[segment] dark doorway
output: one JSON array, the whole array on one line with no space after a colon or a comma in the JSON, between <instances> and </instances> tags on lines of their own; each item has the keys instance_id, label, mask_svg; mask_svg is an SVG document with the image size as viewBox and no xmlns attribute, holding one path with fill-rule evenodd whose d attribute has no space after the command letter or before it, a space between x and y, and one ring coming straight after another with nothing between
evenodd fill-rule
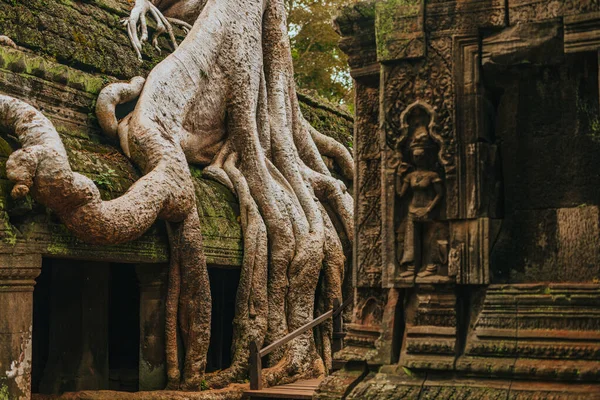
<instances>
[{"instance_id":1,"label":"dark doorway","mask_svg":"<svg viewBox=\"0 0 600 400\"><path fill-rule=\"evenodd\" d=\"M212 300L211 337L207 360L207 372L225 369L230 366L232 353L231 349L233 334L233 321L235 313L235 302L240 275L240 269L230 269L219 267L209 268L209 274Z\"/></svg>"},{"instance_id":2,"label":"dark doorway","mask_svg":"<svg viewBox=\"0 0 600 400\"><path fill-rule=\"evenodd\" d=\"M32 392L48 394L79 390L100 390L137 391L139 386L140 312L140 291L134 265L53 259L45 259L34 292L32 383ZM240 269L217 267L209 267L212 301L211 339L207 362L207 372L224 369L230 366L232 354L233 324L235 313L235 302L240 276ZM90 361L94 368L94 376L106 376L104 381L93 381L79 374Z\"/></svg>"},{"instance_id":3,"label":"dark doorway","mask_svg":"<svg viewBox=\"0 0 600 400\"><path fill-rule=\"evenodd\" d=\"M138 387L139 327L139 289L133 264L114 264L72 260L44 259L41 274L37 279L34 291L33 318L32 393L54 394L67 391L112 389L124 391L135 391Z\"/></svg>"},{"instance_id":4,"label":"dark doorway","mask_svg":"<svg viewBox=\"0 0 600 400\"><path fill-rule=\"evenodd\" d=\"M140 293L134 265L130 264L110 264L109 302L109 389L120 391L137 391L139 382L139 344L140 336L139 327L140 323L139 316Z\"/></svg>"}]
</instances>

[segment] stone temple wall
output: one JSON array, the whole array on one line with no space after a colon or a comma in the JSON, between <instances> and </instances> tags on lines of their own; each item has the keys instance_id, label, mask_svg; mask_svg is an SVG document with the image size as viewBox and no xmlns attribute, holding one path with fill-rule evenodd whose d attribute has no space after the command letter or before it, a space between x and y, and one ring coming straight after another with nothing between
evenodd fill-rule
<instances>
[{"instance_id":1,"label":"stone temple wall","mask_svg":"<svg viewBox=\"0 0 600 400\"><path fill-rule=\"evenodd\" d=\"M356 89L355 161L356 220L354 274L355 304L344 350L335 356L344 367L321 385L317 398L379 399L422 398L600 398L600 182L599 95L600 4L596 1L560 0L377 0L357 2L343 10L335 22L342 36L340 47L348 54Z\"/></svg>"},{"instance_id":2,"label":"stone temple wall","mask_svg":"<svg viewBox=\"0 0 600 400\"><path fill-rule=\"evenodd\" d=\"M0 93L23 99L41 110L55 125L64 143L73 169L91 178L98 186L104 199L114 198L125 192L141 174L121 152L117 142L102 135L94 114L95 102L99 92L106 84L138 75L145 75L172 49L164 37L159 41L163 51L161 55L149 45L144 46L142 62L138 61L120 20L128 16L132 3L126 0L0 0L0 34L9 36L19 45L17 49L0 46ZM10 153L19 146L15 138L0 131L0 400L8 392L11 399L29 398L31 359L32 290L41 267L42 258L82 260L74 263L83 269L91 262L136 263L141 293L141 317L154 331L144 333L148 340L161 340L151 336L162 333L160 326L161 286L165 277L161 265L168 261L168 243L163 223L158 222L141 238L133 242L116 246L91 246L80 241L70 234L51 211L45 209L30 199L16 202L10 198L11 182L6 178L5 164ZM203 178L201 168L190 167L194 176L207 261L212 266L238 268L242 261L242 241L237 201L231 192L219 184ZM323 133L335 138L348 147L352 146L353 117L329 104L302 93L298 95L302 110L307 120ZM142 349L141 357L153 357L160 345L155 342L152 349ZM156 388L153 382L142 382L139 387ZM183 39L184 32L175 28L179 42ZM69 344L68 338L59 342Z\"/></svg>"}]
</instances>

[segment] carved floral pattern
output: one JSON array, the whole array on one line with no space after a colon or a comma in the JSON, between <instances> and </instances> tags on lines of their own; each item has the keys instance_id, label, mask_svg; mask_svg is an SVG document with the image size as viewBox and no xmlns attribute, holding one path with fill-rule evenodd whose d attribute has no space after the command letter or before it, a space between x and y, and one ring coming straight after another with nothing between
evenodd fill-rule
<instances>
[{"instance_id":1,"label":"carved floral pattern","mask_svg":"<svg viewBox=\"0 0 600 400\"><path fill-rule=\"evenodd\" d=\"M380 179L381 163L377 131L378 127L378 108L379 90L357 83L357 115L356 120L357 128L363 133L356 138L355 149L355 157L357 161L356 197L357 201L356 223L357 259L356 271L357 277L357 287L381 287L381 184Z\"/></svg>"},{"instance_id":2,"label":"carved floral pattern","mask_svg":"<svg viewBox=\"0 0 600 400\"><path fill-rule=\"evenodd\" d=\"M427 1L427 9L426 28L428 32L443 31L447 34L449 32L470 32L482 27L491 27L504 26L505 22L505 10L504 0L470 0L466 1L446 0Z\"/></svg>"},{"instance_id":3,"label":"carved floral pattern","mask_svg":"<svg viewBox=\"0 0 600 400\"><path fill-rule=\"evenodd\" d=\"M595 12L600 11L600 0L512 0L509 5L510 25L520 23L545 20L554 18L582 13Z\"/></svg>"}]
</instances>

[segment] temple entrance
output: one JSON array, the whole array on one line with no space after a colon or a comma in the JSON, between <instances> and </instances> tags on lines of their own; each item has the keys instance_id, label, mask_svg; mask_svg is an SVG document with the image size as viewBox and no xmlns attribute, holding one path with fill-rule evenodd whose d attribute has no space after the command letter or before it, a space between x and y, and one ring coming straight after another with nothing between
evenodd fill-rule
<instances>
[{"instance_id":1,"label":"temple entrance","mask_svg":"<svg viewBox=\"0 0 600 400\"><path fill-rule=\"evenodd\" d=\"M34 293L32 381L32 392L48 394L80 390L106 390L136 391L138 387L139 343L139 314L140 294L133 264L115 264L68 260L44 259L41 273L37 280Z\"/></svg>"},{"instance_id":2,"label":"temple entrance","mask_svg":"<svg viewBox=\"0 0 600 400\"><path fill-rule=\"evenodd\" d=\"M138 282L133 264L110 264L110 276L109 299L108 351L109 357L108 365L109 371L109 386L110 390L127 391L137 391L139 380L140 318L140 295Z\"/></svg>"},{"instance_id":3,"label":"temple entrance","mask_svg":"<svg viewBox=\"0 0 600 400\"><path fill-rule=\"evenodd\" d=\"M240 270L236 268L213 267L209 269L209 275L211 288L212 302L211 337L208 354L206 371L210 372L224 369L230 366L231 362L231 348L233 337L233 321L235 313L235 301L240 275Z\"/></svg>"},{"instance_id":4,"label":"temple entrance","mask_svg":"<svg viewBox=\"0 0 600 400\"><path fill-rule=\"evenodd\" d=\"M141 265L56 259L44 259L41 275L37 278L34 294L32 381L32 393L50 394L84 390L107 390L130 391L162 389L167 380L164 370L164 304L167 266L156 264ZM211 266L209 272L213 303L211 332L207 372L225 369L231 364L235 300L240 274L239 269Z\"/></svg>"}]
</instances>

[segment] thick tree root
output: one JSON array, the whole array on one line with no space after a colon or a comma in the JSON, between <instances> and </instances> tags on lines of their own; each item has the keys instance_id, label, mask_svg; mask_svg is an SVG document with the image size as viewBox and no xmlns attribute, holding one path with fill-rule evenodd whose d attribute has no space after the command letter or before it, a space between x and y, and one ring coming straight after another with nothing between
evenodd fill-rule
<instances>
[{"instance_id":1,"label":"thick tree root","mask_svg":"<svg viewBox=\"0 0 600 400\"><path fill-rule=\"evenodd\" d=\"M187 35L192 28L192 25L191 25L188 23L179 19L175 18L166 17L166 18L172 25L176 25L181 27Z\"/></svg>"},{"instance_id":2,"label":"thick tree root","mask_svg":"<svg viewBox=\"0 0 600 400\"><path fill-rule=\"evenodd\" d=\"M104 202L91 180L71 171L61 140L49 121L25 103L0 95L0 127L16 132L24 147L12 154L7 163L7 176L16 183L12 194L17 197L32 193L37 201L53 209L77 236L91 243L119 243L137 238L159 218L168 222L171 251L171 265L166 313L167 372L170 389L200 390L209 342L211 301L193 180L187 162L206 164L205 174L229 187L239 199L244 245L244 255L236 301L232 363L229 369L205 377L211 387L222 387L247 377L250 342L255 341L261 346L274 342L315 318L315 296L321 312L330 309L341 293L345 261L340 233L353 240L353 202L343 183L332 176L321 155L331 156L344 176L352 177L352 161L348 150L313 130L302 117L296 96L283 0L186 0L181 3L165 0L172 19L197 11L199 17L183 44L151 72L144 84L140 79L107 87L99 99L99 118L108 135L119 137L123 150L145 174L120 198ZM331 363L330 346L331 325L322 326L318 349L312 332L305 333L269 356L269 368L264 370L265 383L270 385L323 375ZM167 21L148 0L137 0L127 25L134 48L141 58L141 43L148 38L145 16L148 12L169 32ZM115 118L115 105L138 98L134 112L119 121ZM183 371L178 358L178 333L184 348Z\"/></svg>"},{"instance_id":3,"label":"thick tree root","mask_svg":"<svg viewBox=\"0 0 600 400\"><path fill-rule=\"evenodd\" d=\"M141 53L143 43L148 40L148 29L146 15L150 14L156 22L157 28L152 40L152 44L160 53L161 49L158 45L158 37L166 31L175 50L178 45L170 22L154 4L149 0L136 0L129 18L123 20L123 24L127 27L127 31L130 41L139 60L143 59ZM138 24L141 34L138 38Z\"/></svg>"},{"instance_id":4,"label":"thick tree root","mask_svg":"<svg viewBox=\"0 0 600 400\"><path fill-rule=\"evenodd\" d=\"M170 385L199 391L201 384L201 373L204 369L210 334L210 293L193 185L187 164L182 154L160 135L150 135L136 151L162 156L146 158L152 160L145 164L149 172L134 184L122 197L109 201L102 201L98 190L91 180L71 170L64 147L58 134L49 120L27 103L0 94L0 129L16 134L22 144L22 148L12 153L7 162L7 175L15 184L11 195L17 199L31 193L36 200L54 210L65 224L81 239L91 243L102 244L122 243L140 237L159 217L172 222L172 264L167 315L167 341ZM185 349L183 382L179 381L176 329L178 313L181 317L179 324ZM151 129L136 132L151 134ZM136 134L136 142L141 142Z\"/></svg>"},{"instance_id":5,"label":"thick tree root","mask_svg":"<svg viewBox=\"0 0 600 400\"><path fill-rule=\"evenodd\" d=\"M154 222L159 214L169 215L176 220L184 217L194 205L193 197L178 188L169 193L169 187L174 189L171 175L182 174L181 168L187 169L187 165L168 161L172 157L165 154L165 159L152 164L149 173L137 182L122 197L109 201L102 201L98 190L90 179L71 170L64 147L58 134L49 120L27 103L4 95L0 95L0 127L9 132L14 132L22 143L22 148L12 153L7 162L7 177L15 183L12 194L15 198L26 196L30 191L43 204L54 210L68 227L78 236L89 242L100 244L120 243L132 240L142 235ZM167 202L167 198L178 201L178 208ZM191 179L183 185L191 187ZM155 190L159 187L166 190Z\"/></svg>"},{"instance_id":6,"label":"thick tree root","mask_svg":"<svg viewBox=\"0 0 600 400\"><path fill-rule=\"evenodd\" d=\"M325 135L319 132L309 124L305 123L306 128L310 131L311 136L315 143L320 154L334 159L339 167L344 178L349 181L353 181L354 166L354 162L350 153L343 145L332 138Z\"/></svg>"},{"instance_id":7,"label":"thick tree root","mask_svg":"<svg viewBox=\"0 0 600 400\"><path fill-rule=\"evenodd\" d=\"M179 387L184 390L201 391L201 385L202 375L198 373L204 371L206 366L206 355L210 341L211 301L210 287L203 248L199 217L196 207L183 222L169 224L169 234L171 250L171 275L169 279L169 292L167 300L167 340L168 382L170 388ZM183 380L179 382L179 369L173 367L179 365L177 353L176 338L177 315L179 318L179 326L185 352L185 356L183 372Z\"/></svg>"},{"instance_id":8,"label":"thick tree root","mask_svg":"<svg viewBox=\"0 0 600 400\"><path fill-rule=\"evenodd\" d=\"M126 103L134 100L139 97L145 82L145 78L141 77L133 77L129 83L118 83L112 84L103 89L99 95L96 104L96 115L100 126L105 134L113 138L119 138L121 147L126 156L130 158L128 131L127 121L124 122L119 129L119 123L116 116L116 107L120 104Z\"/></svg>"},{"instance_id":9,"label":"thick tree root","mask_svg":"<svg viewBox=\"0 0 600 400\"><path fill-rule=\"evenodd\" d=\"M14 48L17 48L17 46L14 41L7 36L1 35L0 36L0 46L6 46Z\"/></svg>"}]
</instances>

